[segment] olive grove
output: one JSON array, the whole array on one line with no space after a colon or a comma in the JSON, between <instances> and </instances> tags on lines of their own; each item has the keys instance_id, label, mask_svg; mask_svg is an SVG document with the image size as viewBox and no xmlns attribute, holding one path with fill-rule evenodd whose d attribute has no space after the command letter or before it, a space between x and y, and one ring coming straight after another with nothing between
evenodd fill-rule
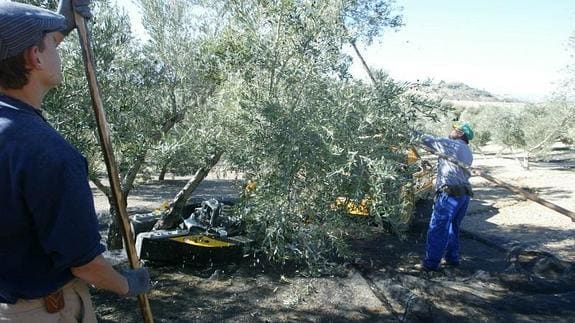
<instances>
[{"instance_id":1,"label":"olive grove","mask_svg":"<svg viewBox=\"0 0 575 323\"><path fill-rule=\"evenodd\" d=\"M402 23L398 8L391 0L263 1L137 0L149 38L143 40L132 35L126 14L111 1L97 0L93 8L94 16L90 23L98 74L117 158L125 198L136 183L154 174L207 172L220 158L257 185L237 206L235 211L243 217L249 235L256 241L253 251L275 263L306 264L318 275L338 258L346 255L346 229L351 225L384 224L396 231L404 230L406 199L401 196L411 184L412 167L406 163L405 153L411 142L411 130L423 119L435 119L442 111L437 105L413 93L407 84L397 83L379 70L372 73L374 84L352 78L349 69L354 58L345 53L347 48L376 40L386 28L399 28ZM72 38L62 46L65 81L47 100L46 107L51 123L82 151L89 161L91 181L112 200L105 180L78 45ZM358 221L333 205L337 197L367 202L372 216L366 221ZM108 238L109 249L121 247L118 225L113 221Z\"/></svg>"}]
</instances>

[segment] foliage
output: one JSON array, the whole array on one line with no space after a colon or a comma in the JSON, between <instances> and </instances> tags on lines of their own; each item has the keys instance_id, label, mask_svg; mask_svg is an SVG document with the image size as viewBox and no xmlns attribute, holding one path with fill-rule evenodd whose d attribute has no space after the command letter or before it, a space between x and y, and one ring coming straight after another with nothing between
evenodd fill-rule
<instances>
[{"instance_id":1,"label":"foliage","mask_svg":"<svg viewBox=\"0 0 575 323\"><path fill-rule=\"evenodd\" d=\"M568 63L565 67L564 72L564 78L553 98L553 100L562 107L561 110L567 115L575 116L575 33L574 31L568 40L568 52L569 58ZM566 127L566 132L561 135L561 140L566 143L572 144L575 143L575 126ZM570 124L573 124L572 119Z\"/></svg>"},{"instance_id":2,"label":"foliage","mask_svg":"<svg viewBox=\"0 0 575 323\"><path fill-rule=\"evenodd\" d=\"M91 32L96 69L115 149L120 171L124 172L131 161L123 159L132 151L139 149L137 144L130 144L132 137L142 136L139 126L145 127L150 124L144 122L149 119L144 118L135 85L145 87L151 78L147 74L151 72L143 68L148 63L141 56L130 35L130 27L127 23L127 16L119 11L108 1L97 1L93 9L94 17L91 22ZM91 107L91 102L84 73L84 66L76 37L73 32L64 43L60 46L63 64L64 82L57 88L49 93L45 102L52 122L61 133L85 154L91 163L90 174L92 180L98 180L100 174L103 170L101 163L102 158L95 132L95 123Z\"/></svg>"},{"instance_id":3,"label":"foliage","mask_svg":"<svg viewBox=\"0 0 575 323\"><path fill-rule=\"evenodd\" d=\"M570 102L559 99L555 99L539 104L530 105L521 111L519 124L525 129L529 129L525 131L525 140L528 153L538 153L548 151L552 144L562 139L571 137L573 128L575 128L575 106Z\"/></svg>"},{"instance_id":4,"label":"foliage","mask_svg":"<svg viewBox=\"0 0 575 323\"><path fill-rule=\"evenodd\" d=\"M174 1L140 0L138 2L143 12L143 22L150 37L144 49L148 56L153 60L160 71L161 78L153 92L157 105L168 108L167 117L179 119L170 132L162 132L162 139L150 152L151 168L156 171L161 171L164 167L175 175L188 175L202 166L202 160L215 151L221 129L221 123L216 118L216 110L208 101L215 93L217 84L221 82L217 64L212 54L211 44L212 40L200 24L206 19L199 18L189 6L191 1Z\"/></svg>"},{"instance_id":5,"label":"foliage","mask_svg":"<svg viewBox=\"0 0 575 323\"><path fill-rule=\"evenodd\" d=\"M393 0L384 1L362 0L353 0L351 1L343 1L342 16L341 18L345 27L353 41L360 41L369 44L383 32L384 28L396 28L403 25L403 20L401 15L396 13L397 9Z\"/></svg>"},{"instance_id":6,"label":"foliage","mask_svg":"<svg viewBox=\"0 0 575 323\"><path fill-rule=\"evenodd\" d=\"M567 46L568 62L563 71L563 79L558 88L555 94L555 98L561 98L571 103L575 102L575 32L573 32L568 40Z\"/></svg>"},{"instance_id":7,"label":"foliage","mask_svg":"<svg viewBox=\"0 0 575 323\"><path fill-rule=\"evenodd\" d=\"M487 107L466 111L464 117L475 125L477 139L471 143L480 146L490 142L501 145L510 149L518 149L524 153L524 167L528 168L528 160L531 156L548 152L552 145L558 141L570 142L573 138L573 128L575 128L575 106L570 102L566 101L564 97L559 97L540 103L527 105L519 109L507 109L499 107Z\"/></svg>"},{"instance_id":8,"label":"foliage","mask_svg":"<svg viewBox=\"0 0 575 323\"><path fill-rule=\"evenodd\" d=\"M416 96L408 94L407 87L392 81L383 74L377 76L378 87L351 80L348 72L350 57L344 55L342 49L348 42L349 35L341 18L353 14L357 17L370 17L369 11L359 15L345 11L358 4L350 1L284 1L270 2L248 1L229 1L224 4L227 19L218 34L220 41L218 55L225 63L226 86L231 85L238 96L227 104L237 104L237 125L231 131L238 133L234 146L227 147L227 159L257 184L257 188L245 202L243 210L249 233L258 243L257 250L265 253L270 260L278 263L305 264L320 272L328 270L333 259L345 256L345 228L355 221L343 212L332 208L336 196L343 196L356 200L368 197L372 202L372 213L377 221L398 224L402 202L400 196L401 189L410 179L404 152L409 143L410 121L427 109Z\"/></svg>"},{"instance_id":9,"label":"foliage","mask_svg":"<svg viewBox=\"0 0 575 323\"><path fill-rule=\"evenodd\" d=\"M470 142L474 147L479 148L489 143L497 143L507 147L521 147L525 146L524 134L523 129L520 128L518 111L503 108L495 106L487 106L479 108L466 109L460 118L470 122L474 126L475 138Z\"/></svg>"},{"instance_id":10,"label":"foliage","mask_svg":"<svg viewBox=\"0 0 575 323\"><path fill-rule=\"evenodd\" d=\"M549 102L545 103L552 109L556 109L557 115L552 122L558 125L565 125L564 129L561 129L559 136L561 141L568 144L572 144L575 143L575 128L573 119L575 118L575 32L573 32L568 40L567 46L568 62L563 71L563 79Z\"/></svg>"}]
</instances>

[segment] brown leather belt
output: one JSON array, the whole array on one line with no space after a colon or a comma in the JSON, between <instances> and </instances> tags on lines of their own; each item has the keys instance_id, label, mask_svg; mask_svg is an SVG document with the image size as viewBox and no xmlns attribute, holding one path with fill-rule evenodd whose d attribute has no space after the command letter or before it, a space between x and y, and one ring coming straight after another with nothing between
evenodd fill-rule
<instances>
[{"instance_id":1,"label":"brown leather belt","mask_svg":"<svg viewBox=\"0 0 575 323\"><path fill-rule=\"evenodd\" d=\"M60 311L64 308L65 304L64 299L64 294L62 289L60 289L44 297L43 298L45 307L47 312L50 313L56 313Z\"/></svg>"},{"instance_id":2,"label":"brown leather belt","mask_svg":"<svg viewBox=\"0 0 575 323\"><path fill-rule=\"evenodd\" d=\"M472 189L470 185L444 185L440 187L439 191L444 192L449 195L452 196L456 196L458 197L464 195L468 195L473 198L473 193Z\"/></svg>"}]
</instances>

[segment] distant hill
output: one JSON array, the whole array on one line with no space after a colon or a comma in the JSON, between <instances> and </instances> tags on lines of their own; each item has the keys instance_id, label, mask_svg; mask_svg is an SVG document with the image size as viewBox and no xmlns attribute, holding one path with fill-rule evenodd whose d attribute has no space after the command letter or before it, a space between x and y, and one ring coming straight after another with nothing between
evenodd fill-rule
<instances>
[{"instance_id":1,"label":"distant hill","mask_svg":"<svg viewBox=\"0 0 575 323\"><path fill-rule=\"evenodd\" d=\"M497 96L487 91L471 87L464 83L458 82L450 83L443 81L436 83L423 83L417 85L419 91L441 98L448 101L458 101L481 102L491 102L514 103L521 103L521 101L516 99L505 97Z\"/></svg>"}]
</instances>

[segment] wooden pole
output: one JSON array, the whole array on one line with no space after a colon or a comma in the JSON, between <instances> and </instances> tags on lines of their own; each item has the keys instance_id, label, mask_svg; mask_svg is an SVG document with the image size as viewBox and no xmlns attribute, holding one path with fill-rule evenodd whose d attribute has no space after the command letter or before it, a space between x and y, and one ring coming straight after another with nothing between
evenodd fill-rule
<instances>
[{"instance_id":1,"label":"wooden pole","mask_svg":"<svg viewBox=\"0 0 575 323\"><path fill-rule=\"evenodd\" d=\"M542 205L555 211L570 218L571 218L572 222L575 222L575 212L573 212L560 206L539 197L538 196L523 189L504 182L495 178L488 174L476 169L472 171L473 174L484 178L492 182L509 190L519 194L525 197L530 200Z\"/></svg>"},{"instance_id":2,"label":"wooden pole","mask_svg":"<svg viewBox=\"0 0 575 323\"><path fill-rule=\"evenodd\" d=\"M359 50L354 40L351 40L350 42L356 54L360 60L362 64L363 67L368 75L370 79L374 85L377 85L377 83L374 76L362 55Z\"/></svg>"},{"instance_id":3,"label":"wooden pole","mask_svg":"<svg viewBox=\"0 0 575 323\"><path fill-rule=\"evenodd\" d=\"M76 13L75 20L79 35L84 62L86 75L88 80L99 137L100 143L104 157L111 189L113 199L115 204L116 212L123 236L128 257L131 268L136 269L140 267L140 263L136 252L133 234L131 229L124 199L120 184L119 177L112 147L111 140L102 100L96 76L87 26L84 17ZM138 297L141 313L145 322L149 323L153 322L153 318L149 301L146 294L140 294Z\"/></svg>"}]
</instances>

